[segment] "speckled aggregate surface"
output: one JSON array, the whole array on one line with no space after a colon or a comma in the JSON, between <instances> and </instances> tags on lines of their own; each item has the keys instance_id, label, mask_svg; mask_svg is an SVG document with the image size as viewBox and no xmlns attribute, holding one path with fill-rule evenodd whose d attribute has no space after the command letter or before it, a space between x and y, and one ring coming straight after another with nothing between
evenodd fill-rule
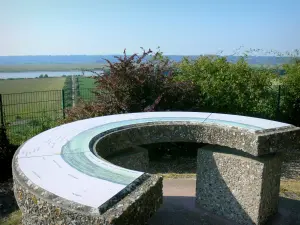
<instances>
[{"instance_id":1,"label":"speckled aggregate surface","mask_svg":"<svg viewBox=\"0 0 300 225\"><path fill-rule=\"evenodd\" d=\"M281 158L278 154L262 157L258 160L252 157L252 158L232 154L231 150L225 147L215 146L209 145L198 150L198 158L196 200L198 206L216 214L241 224L263 224L272 216L277 212L280 182L281 164Z\"/></svg>"}]
</instances>

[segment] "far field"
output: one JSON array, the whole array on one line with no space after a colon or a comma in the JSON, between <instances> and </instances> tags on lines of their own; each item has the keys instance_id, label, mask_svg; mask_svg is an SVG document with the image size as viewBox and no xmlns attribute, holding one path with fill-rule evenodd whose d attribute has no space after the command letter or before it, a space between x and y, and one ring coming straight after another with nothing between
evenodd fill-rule
<instances>
[{"instance_id":1,"label":"far field","mask_svg":"<svg viewBox=\"0 0 300 225\"><path fill-rule=\"evenodd\" d=\"M79 96L84 100L85 100L89 101L94 99L95 97L95 96L91 91L92 88L93 90L96 86L95 81L95 79L87 77L80 77L78 78L79 90Z\"/></svg>"},{"instance_id":2,"label":"far field","mask_svg":"<svg viewBox=\"0 0 300 225\"><path fill-rule=\"evenodd\" d=\"M87 89L94 88L96 87L95 80L95 79L88 77L79 77L79 79L78 80L80 89Z\"/></svg>"},{"instance_id":3,"label":"far field","mask_svg":"<svg viewBox=\"0 0 300 225\"><path fill-rule=\"evenodd\" d=\"M26 79L5 80L0 80L0 94L8 94L15 93L30 92L41 91L56 90L60 90L64 87L65 77L58 77L56 78L46 78Z\"/></svg>"}]
</instances>

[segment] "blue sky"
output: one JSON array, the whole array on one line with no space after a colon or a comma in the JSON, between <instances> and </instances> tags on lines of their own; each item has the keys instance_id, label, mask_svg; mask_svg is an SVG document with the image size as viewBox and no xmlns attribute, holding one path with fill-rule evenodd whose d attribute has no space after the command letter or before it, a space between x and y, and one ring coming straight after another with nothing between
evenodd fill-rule
<instances>
[{"instance_id":1,"label":"blue sky","mask_svg":"<svg viewBox=\"0 0 300 225\"><path fill-rule=\"evenodd\" d=\"M204 54L215 54L223 50L223 54L231 54L242 45L245 49L254 48L261 48L267 50L290 51L300 47L300 1L276 0L189 0L182 1L170 0L62 0L0 0L0 55L59 55L82 54L92 55L99 54L120 54L126 47L129 53L140 52L140 47L155 49L158 45L165 54L193 55Z\"/></svg>"}]
</instances>

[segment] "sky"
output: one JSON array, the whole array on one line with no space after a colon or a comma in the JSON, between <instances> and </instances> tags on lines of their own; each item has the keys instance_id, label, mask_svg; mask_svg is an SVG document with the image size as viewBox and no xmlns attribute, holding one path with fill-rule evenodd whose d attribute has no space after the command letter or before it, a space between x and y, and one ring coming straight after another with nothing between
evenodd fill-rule
<instances>
[{"instance_id":1,"label":"sky","mask_svg":"<svg viewBox=\"0 0 300 225\"><path fill-rule=\"evenodd\" d=\"M284 52L300 48L300 0L293 0L180 0L46 0L0 0L0 55L90 55L121 54L126 47L128 53L141 53L140 47L155 49L159 46L163 54L186 55L213 54L223 54L227 55L236 53L238 48L247 49L254 48Z\"/></svg>"}]
</instances>

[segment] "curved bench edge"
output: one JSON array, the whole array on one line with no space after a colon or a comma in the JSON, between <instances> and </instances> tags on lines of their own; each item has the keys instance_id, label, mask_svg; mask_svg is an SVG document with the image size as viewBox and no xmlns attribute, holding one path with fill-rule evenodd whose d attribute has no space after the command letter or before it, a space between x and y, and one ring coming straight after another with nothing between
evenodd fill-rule
<instances>
[{"instance_id":1,"label":"curved bench edge","mask_svg":"<svg viewBox=\"0 0 300 225\"><path fill-rule=\"evenodd\" d=\"M27 193L37 197L37 198L46 200L50 203L53 204L58 205L63 208L72 211L85 214L85 213L90 215L99 215L99 213L98 209L80 204L66 199L58 196L36 185L30 180L27 177L21 170L19 167L17 157L19 151L22 146L20 146L14 155L12 162L12 169L14 186L16 185L26 190ZM17 203L22 200L22 196L17 192L14 189L15 193L15 197L17 201Z\"/></svg>"},{"instance_id":2,"label":"curved bench edge","mask_svg":"<svg viewBox=\"0 0 300 225\"><path fill-rule=\"evenodd\" d=\"M257 132L249 131L248 129L220 124L189 122L152 122L135 125L120 126L120 127L109 130L98 135L93 138L90 143L90 148L97 157L104 158L114 153L114 151L128 147L145 144L162 142L181 141L200 142L209 144L225 146L236 149L253 156L260 156L277 152L289 151L300 147L300 128L293 126L289 126ZM122 146L120 146L119 142L122 142ZM105 149L105 153L101 149Z\"/></svg>"},{"instance_id":3,"label":"curved bench edge","mask_svg":"<svg viewBox=\"0 0 300 225\"><path fill-rule=\"evenodd\" d=\"M13 164L13 172L14 192L18 205L22 212L22 222L24 225L39 224L47 219L48 222L68 224L72 221L80 222L78 224L111 224L120 223L125 225L134 224L144 224L160 206L162 203L162 177L155 175L149 175L149 178L144 181L138 186L120 200L115 200L114 204L101 214L99 213L99 209L86 206L65 199L47 191L33 184L30 180L26 179L26 176L19 170L15 154L12 164ZM18 149L16 153L20 150Z\"/></svg>"}]
</instances>

